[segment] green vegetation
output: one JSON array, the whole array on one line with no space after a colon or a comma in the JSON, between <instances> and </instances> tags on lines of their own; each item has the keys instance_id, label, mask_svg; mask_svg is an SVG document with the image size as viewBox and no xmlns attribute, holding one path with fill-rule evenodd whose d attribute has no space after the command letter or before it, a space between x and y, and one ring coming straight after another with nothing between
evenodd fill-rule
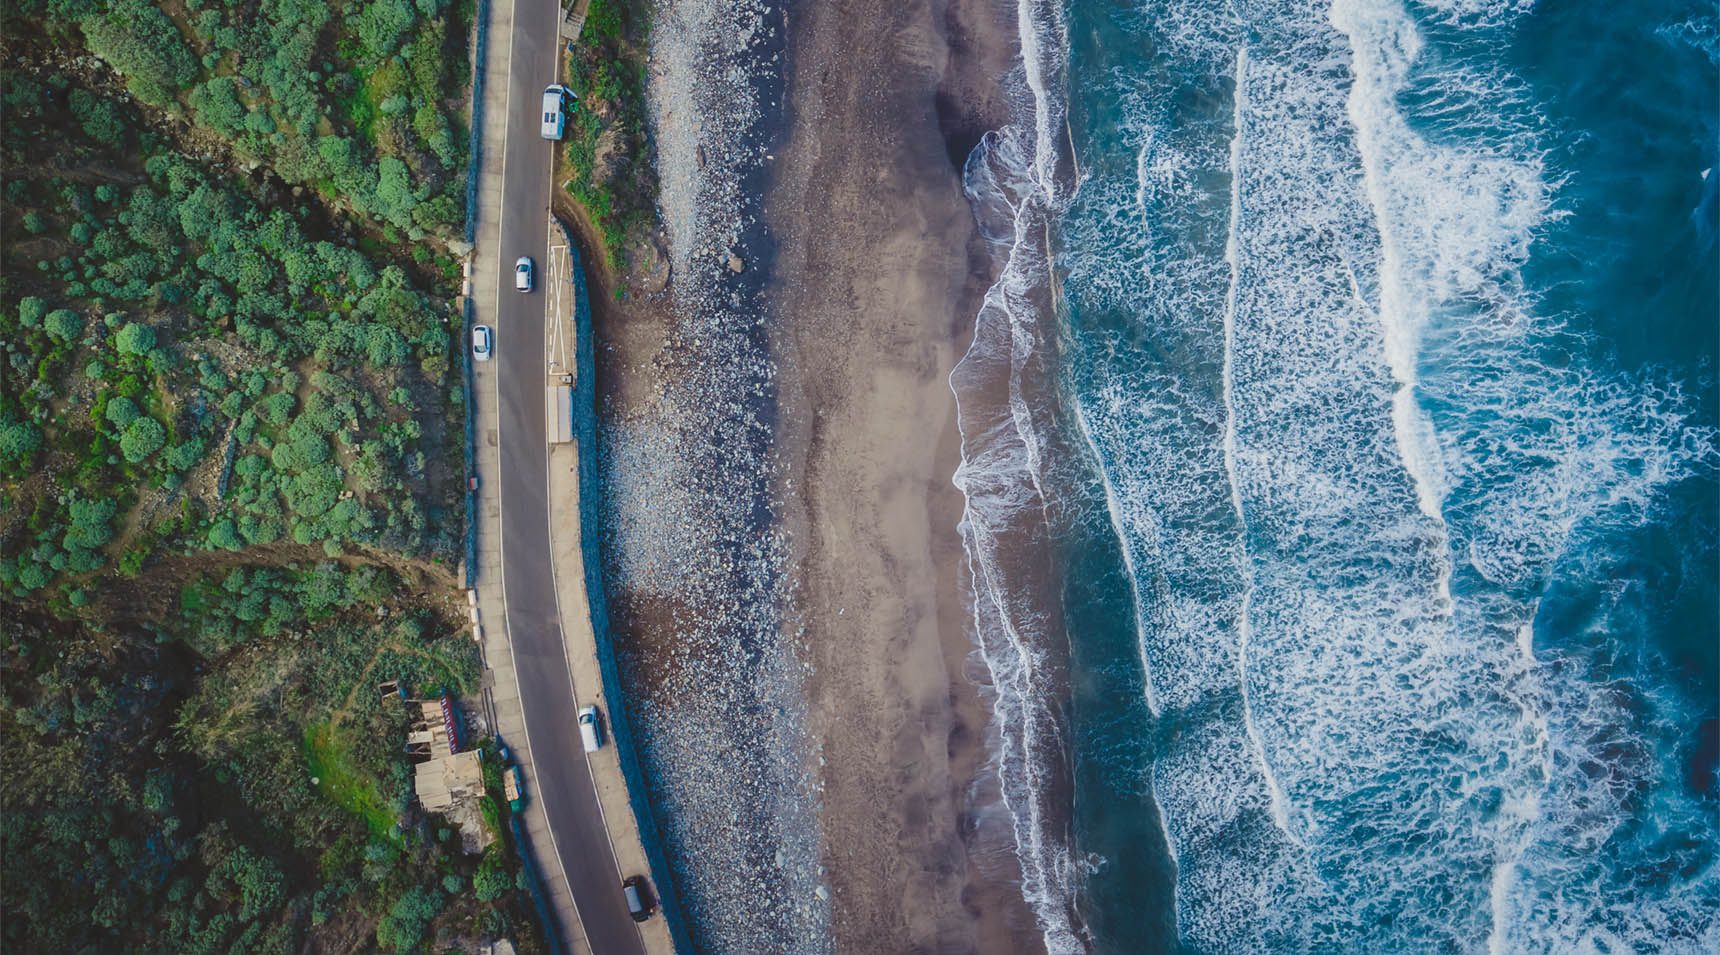
<instances>
[{"instance_id":1,"label":"green vegetation","mask_svg":"<svg viewBox=\"0 0 1720 955\"><path fill-rule=\"evenodd\" d=\"M466 39L472 5L433 0L322 3L302 0L15 0L0 16L0 442L0 666L8 676L0 687L0 948L19 951L170 952L424 951L474 937L512 935L524 951L540 950L528 897L514 886L479 900L474 881L484 867L516 868L504 846L475 857L411 802L405 708L376 684L475 691L479 666L451 573L463 532L453 244L463 214Z\"/></svg>"},{"instance_id":2,"label":"green vegetation","mask_svg":"<svg viewBox=\"0 0 1720 955\"><path fill-rule=\"evenodd\" d=\"M294 951L339 918L368 920L383 948L409 952L438 933L530 931L530 900L509 889L492 894L507 866L502 848L471 858L411 807L409 769L399 754L408 714L395 695L378 693L376 682L397 678L414 687L474 690L477 673L476 646L445 619L391 599L409 588L387 570L327 563L311 566L233 568L222 579L194 576L159 627L62 622L29 610L0 624L0 665L35 678L6 680L0 736L8 756L1 783L7 947L46 951Z\"/></svg>"},{"instance_id":3,"label":"green vegetation","mask_svg":"<svg viewBox=\"0 0 1720 955\"><path fill-rule=\"evenodd\" d=\"M0 553L0 586L18 598L54 585L65 594L136 546L148 547L138 560L175 550L234 550L289 541L335 555L370 546L449 563L458 550L458 511L458 487L448 478L433 483L431 461L456 453L457 409L446 403L456 314L416 289L406 272L325 235L339 233L308 206L266 207L280 193L226 182L173 152L123 108L124 133L105 141L48 126L68 106L68 79L11 70L6 79L5 157L12 168L101 170L109 181L92 188L85 177L30 176L7 185L8 208L28 210L47 224L40 236L9 235L3 263L10 277L0 309L8 373L0 398L0 477L22 481L37 493L12 546ZM106 552L67 534L69 500L72 495L116 501L132 535ZM24 479L51 473L56 495ZM45 274L28 263L49 258L59 264ZM75 242L72 227L83 226L88 239Z\"/></svg>"},{"instance_id":4,"label":"green vegetation","mask_svg":"<svg viewBox=\"0 0 1720 955\"><path fill-rule=\"evenodd\" d=\"M415 241L429 237L452 243L463 230L466 155L464 106L471 75L466 49L473 4L446 0L193 0L159 4L146 0L17 0L7 15L8 32L35 27L47 41L83 46L113 69L136 100L170 118L187 120L222 139L244 161L267 163L285 182L312 187L328 203L350 209ZM125 128L108 105L87 95L70 103L91 138L102 139Z\"/></svg>"},{"instance_id":5,"label":"green vegetation","mask_svg":"<svg viewBox=\"0 0 1720 955\"><path fill-rule=\"evenodd\" d=\"M626 246L641 239L653 226L657 184L646 131L645 82L649 7L638 0L591 0L579 46L568 58L569 85L579 99L569 117L566 149L567 187L602 237L606 259L611 268L626 267Z\"/></svg>"}]
</instances>

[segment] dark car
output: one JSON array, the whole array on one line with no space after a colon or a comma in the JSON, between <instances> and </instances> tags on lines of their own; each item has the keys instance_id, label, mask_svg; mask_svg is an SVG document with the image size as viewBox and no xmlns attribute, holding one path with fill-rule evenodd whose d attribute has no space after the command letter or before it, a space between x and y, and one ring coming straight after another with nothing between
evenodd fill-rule
<instances>
[{"instance_id":1,"label":"dark car","mask_svg":"<svg viewBox=\"0 0 1720 955\"><path fill-rule=\"evenodd\" d=\"M635 922L643 922L649 919L655 905L648 882L644 876L636 875L624 880L623 887L630 915Z\"/></svg>"}]
</instances>

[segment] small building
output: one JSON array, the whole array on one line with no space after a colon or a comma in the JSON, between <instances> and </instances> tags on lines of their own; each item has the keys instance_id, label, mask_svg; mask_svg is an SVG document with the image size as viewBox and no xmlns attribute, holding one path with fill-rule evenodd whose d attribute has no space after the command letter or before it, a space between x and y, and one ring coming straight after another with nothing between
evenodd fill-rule
<instances>
[{"instance_id":1,"label":"small building","mask_svg":"<svg viewBox=\"0 0 1720 955\"><path fill-rule=\"evenodd\" d=\"M477 750L460 751L459 720L452 699L445 694L435 699L407 701L411 720L406 739L406 750L416 761L413 780L415 795L425 811L440 814L460 828L464 848L468 852L479 852L494 841L495 836L486 824L479 806L485 792L482 756Z\"/></svg>"},{"instance_id":2,"label":"small building","mask_svg":"<svg viewBox=\"0 0 1720 955\"><path fill-rule=\"evenodd\" d=\"M414 786L419 801L427 811L445 813L462 800L475 800L483 795L484 785L481 757L477 751L467 751L429 760L418 764L415 769Z\"/></svg>"}]
</instances>

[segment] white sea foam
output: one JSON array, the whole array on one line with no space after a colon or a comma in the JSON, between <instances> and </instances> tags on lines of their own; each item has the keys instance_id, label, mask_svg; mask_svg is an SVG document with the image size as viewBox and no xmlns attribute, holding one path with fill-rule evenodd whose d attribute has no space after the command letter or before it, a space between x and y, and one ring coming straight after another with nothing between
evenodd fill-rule
<instances>
[{"instance_id":1,"label":"white sea foam","mask_svg":"<svg viewBox=\"0 0 1720 955\"><path fill-rule=\"evenodd\" d=\"M1067 761L1066 738L1056 707L1062 691L1049 678L1054 668L1047 658L1048 622L1022 591L1022 578L1003 556L1004 550L1045 547L1049 499L1043 480L1042 410L1030 406L1024 370L1042 348L1044 316L1033 296L1049 284L1046 226L1064 190L1060 172L1064 41L1060 13L1053 2L1022 0L1017 5L1022 62L1011 82L1018 105L1018 122L986 136L967 161L964 182L982 229L995 246L1003 268L976 318L972 344L949 378L957 399L962 459L953 479L966 501L960 525L971 585L978 657L988 671L997 788L1009 815L1022 891L1038 923L1046 949L1057 954L1085 949L1084 930L1074 919L1079 864L1068 843L1065 805L1054 805L1048 776Z\"/></svg>"},{"instance_id":2,"label":"white sea foam","mask_svg":"<svg viewBox=\"0 0 1720 955\"><path fill-rule=\"evenodd\" d=\"M1376 946L1524 951L1691 947L1713 939L1718 895L1709 876L1654 893L1625 871L1575 865L1572 855L1609 846L1658 871L1669 855L1631 842L1629 794L1666 791L1637 708L1577 656L1535 653L1529 640L1537 598L1553 577L1603 572L1568 563L1587 533L1651 519L1659 491L1712 460L1713 435L1689 428L1689 401L1673 389L1570 361L1556 318L1539 315L1518 274L1557 206L1518 82L1470 62L1424 63L1422 36L1392 0L1244 6L1245 32L1220 9L1177 3L1136 12L1136 27L1171 66L1080 91L1120 105L1126 164L1093 150L1065 225L1065 293L1091 339L1078 378L1079 423L1102 468L1108 519L1119 535L1132 581L1151 709L1180 728L1152 775L1178 873L1178 931L1200 951ZM1492 31L1523 5L1466 3L1430 11L1448 26ZM1187 103L1231 94L1230 124L1188 115ZM1711 843L1713 822L1676 805L1663 818ZM1413 86L1419 121L1442 130L1436 143L1414 132L1403 101ZM1164 357L1146 362L1139 341Z\"/></svg>"}]
</instances>

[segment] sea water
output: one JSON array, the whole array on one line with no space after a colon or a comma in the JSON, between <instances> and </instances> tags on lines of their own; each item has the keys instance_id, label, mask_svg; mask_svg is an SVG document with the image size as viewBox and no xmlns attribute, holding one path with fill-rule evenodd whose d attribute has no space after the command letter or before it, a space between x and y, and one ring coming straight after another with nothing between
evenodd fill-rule
<instances>
[{"instance_id":1,"label":"sea water","mask_svg":"<svg viewBox=\"0 0 1720 955\"><path fill-rule=\"evenodd\" d=\"M964 537L974 569L978 638L997 687L998 760L1027 895L1052 951L1720 951L1720 795L1716 791L1717 501L1716 110L1720 76L1715 7L1682 1L1295 0L1022 0L1016 124L987 138L968 163L968 189L1005 266L953 385L963 406ZM1023 514L1037 515L1042 546L1057 550L1065 583L1053 610L1010 599Z\"/></svg>"}]
</instances>

